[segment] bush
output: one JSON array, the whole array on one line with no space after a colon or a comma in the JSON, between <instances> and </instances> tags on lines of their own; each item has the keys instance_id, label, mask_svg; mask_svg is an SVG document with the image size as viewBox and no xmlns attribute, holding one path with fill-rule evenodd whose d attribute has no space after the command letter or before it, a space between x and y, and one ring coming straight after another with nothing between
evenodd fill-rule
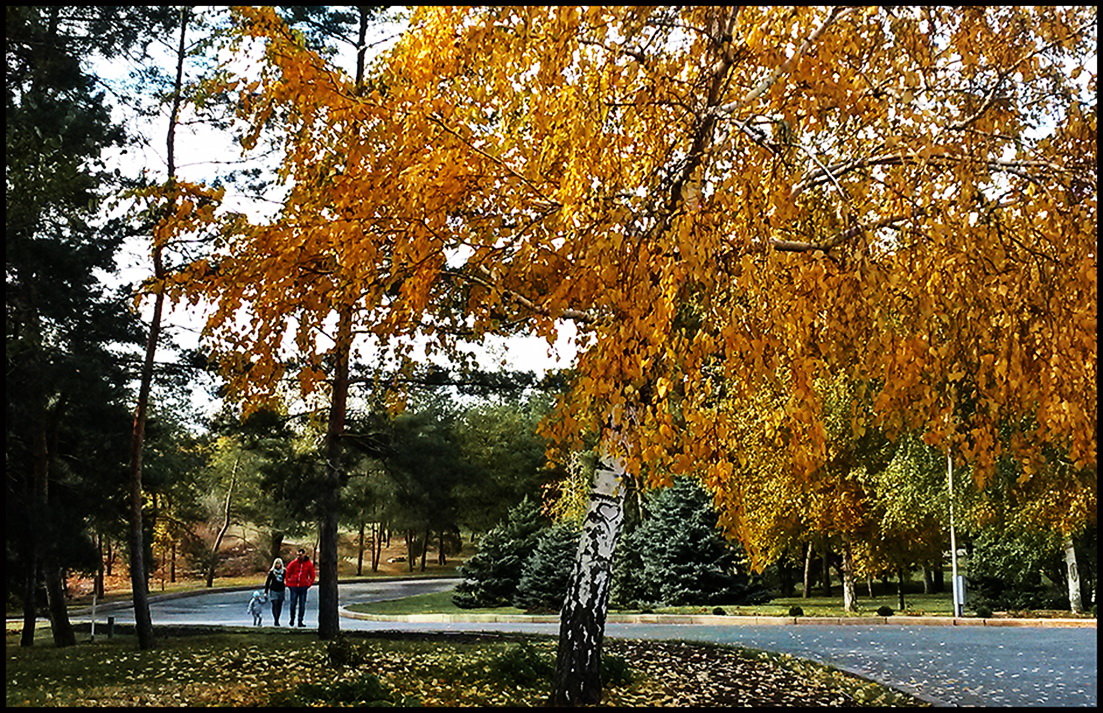
<instances>
[{"instance_id":1,"label":"bush","mask_svg":"<svg viewBox=\"0 0 1103 713\"><path fill-rule=\"evenodd\" d=\"M549 682L555 670L554 663L551 659L528 643L524 641L514 647L510 647L488 661L488 670L492 681L515 686L530 686Z\"/></svg>"},{"instance_id":2,"label":"bush","mask_svg":"<svg viewBox=\"0 0 1103 713\"><path fill-rule=\"evenodd\" d=\"M973 608L976 616L982 618L988 618L992 617L993 613L992 609L984 604L978 605Z\"/></svg>"},{"instance_id":3,"label":"bush","mask_svg":"<svg viewBox=\"0 0 1103 713\"><path fill-rule=\"evenodd\" d=\"M338 668L353 665L360 659L359 650L353 642L343 635L338 635L337 637L326 643L325 649L327 661L330 667Z\"/></svg>"},{"instance_id":4,"label":"bush","mask_svg":"<svg viewBox=\"0 0 1103 713\"><path fill-rule=\"evenodd\" d=\"M713 616L714 615L720 615L722 616L727 614L727 612L721 607L715 607L712 611Z\"/></svg>"},{"instance_id":5,"label":"bush","mask_svg":"<svg viewBox=\"0 0 1103 713\"><path fill-rule=\"evenodd\" d=\"M894 610L890 607L886 605L881 605L876 611L877 615L880 616L886 617L894 615Z\"/></svg>"},{"instance_id":6,"label":"bush","mask_svg":"<svg viewBox=\"0 0 1103 713\"><path fill-rule=\"evenodd\" d=\"M603 655L601 661L602 683L609 686L617 686L628 685L634 680L634 676L628 663L624 658L618 656L608 655Z\"/></svg>"},{"instance_id":7,"label":"bush","mask_svg":"<svg viewBox=\"0 0 1103 713\"><path fill-rule=\"evenodd\" d=\"M394 694L373 674L365 673L355 679L322 684L308 683L301 683L289 692L278 693L271 698L270 705L282 707L302 707L313 702L321 702L329 704L394 704Z\"/></svg>"},{"instance_id":8,"label":"bush","mask_svg":"<svg viewBox=\"0 0 1103 713\"><path fill-rule=\"evenodd\" d=\"M790 607L788 611L788 615L794 617L804 616L804 609L800 606L795 605Z\"/></svg>"}]
</instances>

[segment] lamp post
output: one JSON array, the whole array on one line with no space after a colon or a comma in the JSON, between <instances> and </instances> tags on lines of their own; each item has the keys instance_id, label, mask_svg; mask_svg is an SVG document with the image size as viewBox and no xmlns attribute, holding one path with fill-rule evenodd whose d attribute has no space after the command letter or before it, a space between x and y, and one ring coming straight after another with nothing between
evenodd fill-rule
<instances>
[{"instance_id":1,"label":"lamp post","mask_svg":"<svg viewBox=\"0 0 1103 713\"><path fill-rule=\"evenodd\" d=\"M957 558L957 551L953 512L953 473L952 456L948 450L947 454L948 474L949 506L949 521L951 552L952 584L953 610L953 617L962 617L964 606L964 584L958 573Z\"/></svg>"}]
</instances>

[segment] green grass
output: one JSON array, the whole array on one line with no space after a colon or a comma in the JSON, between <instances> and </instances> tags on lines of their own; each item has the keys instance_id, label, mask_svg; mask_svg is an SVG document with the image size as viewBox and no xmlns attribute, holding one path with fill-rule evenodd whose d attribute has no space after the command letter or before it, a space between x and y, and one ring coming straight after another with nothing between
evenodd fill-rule
<instances>
[{"instance_id":1,"label":"green grass","mask_svg":"<svg viewBox=\"0 0 1103 713\"><path fill-rule=\"evenodd\" d=\"M489 608L463 609L456 606L451 601L452 591L445 591L423 594L394 600L350 605L348 609L359 612L386 615L434 614L440 613L451 614L523 614L524 610L511 606Z\"/></svg>"},{"instance_id":2,"label":"green grass","mask_svg":"<svg viewBox=\"0 0 1103 713\"><path fill-rule=\"evenodd\" d=\"M858 614L847 613L842 610L841 597L781 598L757 605L725 605L659 607L649 611L662 614L710 614L718 606L730 615L787 616L791 605L802 606L806 616L876 616L877 607L886 605L896 611L898 603L896 595L886 595L873 598L858 596ZM398 600L350 605L349 609L358 612L385 615L438 614L523 614L524 610L513 607L462 609L451 603L451 592L438 592L413 596ZM937 594L906 594L907 611L898 614L931 615L947 615L951 614L950 593ZM610 614L624 614L641 613L642 609L610 610Z\"/></svg>"}]
</instances>

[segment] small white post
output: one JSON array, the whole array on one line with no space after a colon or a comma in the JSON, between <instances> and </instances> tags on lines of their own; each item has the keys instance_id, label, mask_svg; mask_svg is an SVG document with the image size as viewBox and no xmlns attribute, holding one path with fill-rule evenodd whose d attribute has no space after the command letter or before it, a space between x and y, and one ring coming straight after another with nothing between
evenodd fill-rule
<instances>
[{"instance_id":1,"label":"small white post","mask_svg":"<svg viewBox=\"0 0 1103 713\"><path fill-rule=\"evenodd\" d=\"M95 638L96 612L97 594L94 584L93 588L93 592L91 616L91 632L90 641L94 642Z\"/></svg>"}]
</instances>

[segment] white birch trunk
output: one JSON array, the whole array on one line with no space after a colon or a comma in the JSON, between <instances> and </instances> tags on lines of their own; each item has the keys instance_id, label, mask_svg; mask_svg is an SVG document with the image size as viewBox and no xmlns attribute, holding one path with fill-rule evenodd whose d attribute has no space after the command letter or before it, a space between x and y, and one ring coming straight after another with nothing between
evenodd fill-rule
<instances>
[{"instance_id":1,"label":"white birch trunk","mask_svg":"<svg viewBox=\"0 0 1103 713\"><path fill-rule=\"evenodd\" d=\"M1076 556L1072 538L1069 536L1064 539L1064 546L1065 558L1067 569L1068 590L1070 605L1070 610L1074 613L1083 613L1083 607L1081 596L1080 581Z\"/></svg>"},{"instance_id":2,"label":"white birch trunk","mask_svg":"<svg viewBox=\"0 0 1103 713\"><path fill-rule=\"evenodd\" d=\"M617 459L601 458L595 471L593 487L567 595L563 605L554 686L551 701L552 706L575 706L599 703L601 695L600 660L612 573L613 555L623 519L625 492L625 469L623 463Z\"/></svg>"},{"instance_id":3,"label":"white birch trunk","mask_svg":"<svg viewBox=\"0 0 1103 713\"><path fill-rule=\"evenodd\" d=\"M856 612L857 610L852 556L849 544L844 542L842 548L842 564L841 571L842 576L843 610L849 612Z\"/></svg>"}]
</instances>

